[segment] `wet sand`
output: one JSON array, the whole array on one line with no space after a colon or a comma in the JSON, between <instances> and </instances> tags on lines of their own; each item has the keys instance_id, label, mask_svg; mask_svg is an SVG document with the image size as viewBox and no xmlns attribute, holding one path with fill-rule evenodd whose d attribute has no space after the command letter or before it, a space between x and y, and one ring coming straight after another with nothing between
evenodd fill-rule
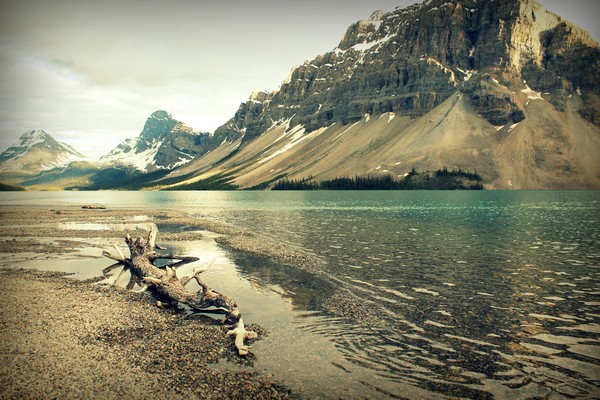
<instances>
[{"instance_id":1,"label":"wet sand","mask_svg":"<svg viewBox=\"0 0 600 400\"><path fill-rule=\"evenodd\" d=\"M149 293L137 294L118 287L102 285L70 278L58 273L4 267L0 272L0 289L4 299L0 304L0 399L23 398L112 398L133 399L150 398L238 398L271 399L295 397L285 388L253 371L251 354L247 359L237 356L232 341L219 321L203 316L186 317L183 313L158 309ZM98 255L123 236L125 226L154 222L191 226L218 234L224 244L240 250L254 248L256 238L230 226L207 220L191 219L183 213L125 210L90 210L79 207L51 208L4 208L0 209L0 254L18 266L28 259L60 258L80 247L98 247ZM175 230L158 235L163 241L194 240L199 233ZM306 256L291 249L253 250L277 253L284 261ZM106 224L106 230L77 229L77 224ZM263 336L267 334L260 326L249 326ZM127 230L134 235L145 235L143 230L135 231ZM64 229L61 224L74 224L74 228Z\"/></svg>"}]
</instances>

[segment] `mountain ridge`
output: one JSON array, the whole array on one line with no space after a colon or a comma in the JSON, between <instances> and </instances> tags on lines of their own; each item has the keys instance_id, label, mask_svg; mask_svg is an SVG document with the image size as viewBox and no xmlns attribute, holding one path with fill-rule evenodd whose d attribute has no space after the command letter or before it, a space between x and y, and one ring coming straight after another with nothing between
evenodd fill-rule
<instances>
[{"instance_id":1,"label":"mountain ridge","mask_svg":"<svg viewBox=\"0 0 600 400\"><path fill-rule=\"evenodd\" d=\"M65 166L74 161L89 161L89 159L74 149L69 145L63 142L58 141L44 130L29 130L22 134L18 142L14 144L0 154L0 171L5 172L11 171L18 172L22 174L32 174L56 168Z\"/></svg>"},{"instance_id":2,"label":"mountain ridge","mask_svg":"<svg viewBox=\"0 0 600 400\"><path fill-rule=\"evenodd\" d=\"M20 138L21 145L11 147L0 156L6 158L6 162L0 163L0 179L8 183L19 184L34 189L52 190L69 188L92 189L143 188L146 180L151 180L164 175L171 170L192 160L200 149L204 146L209 134L196 131L186 124L173 118L167 111L159 110L152 113L147 119L142 130L138 136L126 139L97 161L86 158L68 145L57 141L44 131L28 131ZM38 150L40 146L47 148L59 148L70 152L70 158L65 156L56 156L49 163L49 155ZM17 156L28 160L26 165L22 162L8 160L9 156Z\"/></svg>"},{"instance_id":3,"label":"mountain ridge","mask_svg":"<svg viewBox=\"0 0 600 400\"><path fill-rule=\"evenodd\" d=\"M282 175L294 179L306 178L309 170L318 179L345 175L365 174L379 166L376 158L389 153L384 146L354 144L373 156L373 165L366 165L359 160L343 163L320 153L314 137L337 126L351 127L386 114L425 126L420 120L452 99L461 98L463 116L454 127L444 123L445 130L477 129L475 136L485 136L485 147L479 138L458 148L450 138L435 146L418 149L400 137L413 135L417 144L428 135L448 137L448 132L433 133L426 129L416 133L406 122L388 137L373 130L364 140L382 141L377 136L404 143L405 147L396 149L397 166L387 169L388 173L401 175L414 167L433 171L444 166L459 166L484 172L488 188L535 188L600 187L600 167L597 161L591 161L590 149L575 145L585 142L596 152L600 147L598 137L600 105L600 51L596 42L584 31L563 20L534 1L520 0L497 0L483 3L473 0L431 0L384 14L376 11L368 21L360 21L350 26L336 48L295 68L278 89L272 92L254 92L229 121L214 132L228 144L237 143L221 160L201 156L172 175L187 176L185 184L219 174L228 177L228 182L244 187L254 187ZM546 114L554 139L538 134L539 145L523 141L534 134L523 128L536 126L536 133L544 123L527 108L535 106ZM498 149L505 147L523 155L511 171ZM330 161L309 160L323 165L321 172L299 164L291 156L309 159L311 154ZM341 158L364 157L349 147ZM266 170L261 165L279 158L281 162ZM288 150L312 142L303 153ZM259 139L273 131L279 132L269 141ZM446 156L426 158L428 151ZM590 126L578 123L577 118L585 120ZM540 100L548 106L537 107ZM464 140L459 133L456 143Z\"/></svg>"}]
</instances>

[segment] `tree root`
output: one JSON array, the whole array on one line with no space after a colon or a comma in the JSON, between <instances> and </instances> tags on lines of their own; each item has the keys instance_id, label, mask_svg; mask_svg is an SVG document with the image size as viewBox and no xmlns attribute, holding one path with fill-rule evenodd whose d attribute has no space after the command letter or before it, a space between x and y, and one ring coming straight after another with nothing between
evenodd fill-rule
<instances>
[{"instance_id":1,"label":"tree root","mask_svg":"<svg viewBox=\"0 0 600 400\"><path fill-rule=\"evenodd\" d=\"M225 320L232 324L231 329L227 334L235 336L235 345L238 350L238 354L243 356L249 354L249 346L244 344L244 339L252 339L257 337L256 333L246 330L241 315L234 300L229 297L211 289L200 278L200 271L189 277L178 278L174 267L199 260L195 257L179 256L171 254L162 254L156 253L155 249L164 249L156 245L156 238L158 231L153 223L147 238L132 239L128 233L125 237L125 241L130 251L130 255L128 259L115 245L116 255L103 251L102 255L124 266L121 274L125 271L130 271L131 275L127 288L132 289L136 284L141 287L140 293L151 288L158 299L157 306L162 308L176 306L180 303L186 305L195 311L201 312L212 307L211 312L219 312L225 314ZM179 260L178 262L162 269L154 265L155 260L166 259ZM195 293L189 291L185 287L193 278L201 288ZM112 266L105 270L110 270Z\"/></svg>"}]
</instances>

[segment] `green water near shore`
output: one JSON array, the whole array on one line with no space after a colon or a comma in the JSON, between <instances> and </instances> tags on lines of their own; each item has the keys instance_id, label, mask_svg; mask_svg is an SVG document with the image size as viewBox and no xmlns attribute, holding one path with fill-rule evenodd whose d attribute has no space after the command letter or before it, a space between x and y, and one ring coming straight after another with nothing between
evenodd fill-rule
<instances>
[{"instance_id":1,"label":"green water near shore","mask_svg":"<svg viewBox=\"0 0 600 400\"><path fill-rule=\"evenodd\" d=\"M222 292L233 293L249 319L273 331L270 337L256 344L257 367L308 397L431 398L461 397L474 398L526 398L530 397L599 398L600 354L600 191L459 192L144 192L2 193L1 205L78 205L99 203L112 208L185 210L193 215L215 219L256 233L273 241L289 243L323 260L322 270L315 274L298 268L271 265L214 247L204 248L198 243L188 243L179 251L216 255L219 260L206 278L223 284Z\"/></svg>"}]
</instances>

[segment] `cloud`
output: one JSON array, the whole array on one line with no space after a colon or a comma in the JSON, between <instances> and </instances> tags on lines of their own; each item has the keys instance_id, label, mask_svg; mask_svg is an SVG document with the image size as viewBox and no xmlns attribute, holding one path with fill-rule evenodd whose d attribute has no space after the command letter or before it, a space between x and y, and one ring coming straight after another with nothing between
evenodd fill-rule
<instances>
[{"instance_id":1,"label":"cloud","mask_svg":"<svg viewBox=\"0 0 600 400\"><path fill-rule=\"evenodd\" d=\"M20 134L29 129L44 129L92 158L97 158L107 152L124 139L139 134L147 117L156 109L166 109L182 120L200 130L212 131L232 116L240 102L244 101L252 89L244 87L242 80L247 79L239 75L219 77L218 73L205 75L214 79L199 79L196 72L187 75L180 69L175 69L180 76L169 76L161 80L155 77L169 74L160 70L139 67L140 75L130 79L116 80L106 84L97 79L91 79L91 74L77 67L77 61L57 59L48 60L33 53L5 45L0 50L11 62L3 66L3 74L0 84L0 101L7 106L0 108L1 147L5 149L15 142ZM133 72L138 71L135 66L130 66ZM223 104L228 104L227 109L223 111ZM9 135L4 132L13 132L17 134Z\"/></svg>"}]
</instances>

